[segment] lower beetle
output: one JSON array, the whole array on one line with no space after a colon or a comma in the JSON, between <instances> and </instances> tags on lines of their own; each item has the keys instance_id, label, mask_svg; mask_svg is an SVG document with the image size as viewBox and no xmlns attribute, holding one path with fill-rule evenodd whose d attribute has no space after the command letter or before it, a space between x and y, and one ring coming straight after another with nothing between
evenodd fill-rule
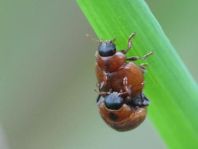
<instances>
[{"instance_id":1,"label":"lower beetle","mask_svg":"<svg viewBox=\"0 0 198 149\"><path fill-rule=\"evenodd\" d=\"M104 121L111 127L118 131L125 131L133 129L140 125L144 120L146 116L147 112L148 99L142 94L140 94L137 96L132 98L137 98L130 101L144 101L145 105L146 106L136 106L137 103L132 102L128 102L117 92L112 92L112 93L105 95L100 95L97 102L99 110L99 112Z\"/></svg>"}]
</instances>

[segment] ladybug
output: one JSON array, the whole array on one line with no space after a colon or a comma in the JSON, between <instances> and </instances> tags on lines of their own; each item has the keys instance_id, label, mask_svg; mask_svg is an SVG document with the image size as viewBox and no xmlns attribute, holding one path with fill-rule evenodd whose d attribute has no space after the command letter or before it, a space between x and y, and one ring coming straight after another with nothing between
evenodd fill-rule
<instances>
[{"instance_id":1,"label":"ladybug","mask_svg":"<svg viewBox=\"0 0 198 149\"><path fill-rule=\"evenodd\" d=\"M135 128L141 124L144 120L146 116L147 111L147 107L150 101L145 97L143 93L142 93L144 85L144 76L145 66L144 64L137 66L133 61L140 60L138 59L144 60L153 53L151 51L142 57L135 56L131 57L126 57L127 52L131 49L132 45L132 40L136 33L132 33L128 39L128 45L127 49L118 51L116 50L116 46L114 42L115 39L111 40L104 41L100 41L96 55L96 76L98 81L98 85L99 95L97 99L97 103L101 116L106 123L113 128L119 131L124 131L129 130Z\"/></svg>"},{"instance_id":2,"label":"ladybug","mask_svg":"<svg viewBox=\"0 0 198 149\"><path fill-rule=\"evenodd\" d=\"M96 57L96 75L98 82L98 87L100 92L107 92L112 91L120 93L122 93L122 96L126 97L126 99L131 100L131 97L134 97L138 95L143 92L142 91L144 86L144 73L145 67L146 66L142 65L139 66L132 62L140 59L144 60L145 59L153 53L151 52L148 53L142 57L139 57L135 56L127 58L126 56L127 52L131 49L132 45L131 40L132 42L132 38L136 35L133 33L129 36L128 41L128 48L124 50L118 51L116 50L116 46L114 43L114 38L113 40L105 41L100 41Z\"/></svg>"},{"instance_id":3,"label":"ladybug","mask_svg":"<svg viewBox=\"0 0 198 149\"><path fill-rule=\"evenodd\" d=\"M99 108L99 112L104 121L111 127L118 131L127 131L135 128L141 124L144 120L146 116L147 112L147 106L135 106L134 103L127 103L125 99L119 95L121 94L117 92L113 92L109 94L104 96L100 96L97 103ZM137 95L139 96L133 97L137 100L135 101L140 101L144 100L148 105L148 99L142 94Z\"/></svg>"}]
</instances>

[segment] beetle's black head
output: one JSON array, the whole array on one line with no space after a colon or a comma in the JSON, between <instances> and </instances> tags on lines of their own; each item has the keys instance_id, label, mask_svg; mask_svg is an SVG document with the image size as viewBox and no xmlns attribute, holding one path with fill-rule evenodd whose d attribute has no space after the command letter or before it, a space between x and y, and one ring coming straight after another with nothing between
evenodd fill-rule
<instances>
[{"instance_id":1,"label":"beetle's black head","mask_svg":"<svg viewBox=\"0 0 198 149\"><path fill-rule=\"evenodd\" d=\"M116 110L120 109L123 104L123 98L119 96L120 95L116 92L114 92L104 97L104 101L105 105L108 109L115 110Z\"/></svg>"},{"instance_id":2,"label":"beetle's black head","mask_svg":"<svg viewBox=\"0 0 198 149\"><path fill-rule=\"evenodd\" d=\"M98 49L99 55L105 57L111 56L115 54L116 52L116 46L113 42L113 40L109 41L104 41L100 42Z\"/></svg>"}]
</instances>

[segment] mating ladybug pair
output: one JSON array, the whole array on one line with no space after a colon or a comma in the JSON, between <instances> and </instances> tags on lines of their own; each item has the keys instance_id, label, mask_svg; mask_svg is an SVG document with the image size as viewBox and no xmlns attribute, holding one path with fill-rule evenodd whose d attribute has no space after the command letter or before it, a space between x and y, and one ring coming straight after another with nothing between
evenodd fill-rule
<instances>
[{"instance_id":1,"label":"mating ladybug pair","mask_svg":"<svg viewBox=\"0 0 198 149\"><path fill-rule=\"evenodd\" d=\"M150 52L142 57L132 56L134 57L126 57L127 52L131 49L132 45L132 40L136 33L132 33L128 39L128 48L124 50L118 51L116 50L116 46L114 40L104 41L100 41L96 57L96 74L98 81L98 85L99 95L97 99L97 104L99 108L100 113L105 122L113 128L119 131L124 131L132 129L136 127L141 124L144 120L146 116L147 111L147 107L149 103L149 101L142 92L144 85L144 78L145 64L140 65L136 65L133 61L140 60L144 60L153 53Z\"/></svg>"}]
</instances>

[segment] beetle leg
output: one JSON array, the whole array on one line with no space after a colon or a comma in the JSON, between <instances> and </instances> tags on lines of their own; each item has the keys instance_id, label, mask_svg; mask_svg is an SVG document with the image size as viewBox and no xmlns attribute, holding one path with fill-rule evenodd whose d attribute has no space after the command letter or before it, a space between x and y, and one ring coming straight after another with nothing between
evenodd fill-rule
<instances>
[{"instance_id":1,"label":"beetle leg","mask_svg":"<svg viewBox=\"0 0 198 149\"><path fill-rule=\"evenodd\" d=\"M101 97L101 96L105 96L111 93L109 92L99 92L99 94L97 98L96 99L97 104L98 103Z\"/></svg>"},{"instance_id":2,"label":"beetle leg","mask_svg":"<svg viewBox=\"0 0 198 149\"><path fill-rule=\"evenodd\" d=\"M142 107L143 106L148 106L149 104L149 99L146 97L145 97L143 93L140 93L140 94L133 98L132 103L130 103L134 106Z\"/></svg>"},{"instance_id":3,"label":"beetle leg","mask_svg":"<svg viewBox=\"0 0 198 149\"><path fill-rule=\"evenodd\" d=\"M144 94L140 95L142 96L142 102L143 106L148 106L150 101L149 100Z\"/></svg>"},{"instance_id":4,"label":"beetle leg","mask_svg":"<svg viewBox=\"0 0 198 149\"><path fill-rule=\"evenodd\" d=\"M98 102L101 96L105 96L111 94L112 90L113 89L108 90L110 91L108 92L101 91L97 89L94 89L95 92L99 94L96 100L96 102Z\"/></svg>"},{"instance_id":5,"label":"beetle leg","mask_svg":"<svg viewBox=\"0 0 198 149\"><path fill-rule=\"evenodd\" d=\"M125 60L133 61L140 60L145 60L146 59L154 53L152 51L148 53L141 57L137 56L130 57Z\"/></svg>"},{"instance_id":6,"label":"beetle leg","mask_svg":"<svg viewBox=\"0 0 198 149\"><path fill-rule=\"evenodd\" d=\"M148 68L148 64L144 63L143 63L139 65L140 68L143 73L145 73L146 69L147 66Z\"/></svg>"},{"instance_id":7,"label":"beetle leg","mask_svg":"<svg viewBox=\"0 0 198 149\"><path fill-rule=\"evenodd\" d=\"M120 51L124 54L125 54L131 49L132 45L132 41L133 37L137 34L134 32L132 33L131 34L128 39L128 45L127 49Z\"/></svg>"},{"instance_id":8,"label":"beetle leg","mask_svg":"<svg viewBox=\"0 0 198 149\"><path fill-rule=\"evenodd\" d=\"M128 96L128 92L126 91L120 90L119 92L119 96Z\"/></svg>"},{"instance_id":9,"label":"beetle leg","mask_svg":"<svg viewBox=\"0 0 198 149\"><path fill-rule=\"evenodd\" d=\"M104 96L109 94L109 92L99 92L100 97L101 96Z\"/></svg>"},{"instance_id":10,"label":"beetle leg","mask_svg":"<svg viewBox=\"0 0 198 149\"><path fill-rule=\"evenodd\" d=\"M108 81L109 75L109 73L103 72L103 78L102 82L99 83L99 90L100 90L106 86Z\"/></svg>"},{"instance_id":11,"label":"beetle leg","mask_svg":"<svg viewBox=\"0 0 198 149\"><path fill-rule=\"evenodd\" d=\"M106 86L107 82L107 75L105 75L105 77L102 82L99 82L98 85L99 90L100 90Z\"/></svg>"},{"instance_id":12,"label":"beetle leg","mask_svg":"<svg viewBox=\"0 0 198 149\"><path fill-rule=\"evenodd\" d=\"M99 89L94 89L95 92L102 96L104 96L110 94L111 94L112 90L111 88L108 92L104 91L100 91Z\"/></svg>"},{"instance_id":13,"label":"beetle leg","mask_svg":"<svg viewBox=\"0 0 198 149\"><path fill-rule=\"evenodd\" d=\"M124 77L123 81L123 85L124 85L125 92L121 93L124 94L129 95L130 97L131 93L131 89L130 88L132 87L128 86L128 81L127 77Z\"/></svg>"},{"instance_id":14,"label":"beetle leg","mask_svg":"<svg viewBox=\"0 0 198 149\"><path fill-rule=\"evenodd\" d=\"M148 64L144 63L143 63L139 65L140 67L141 68L145 70L146 68L147 66L148 68Z\"/></svg>"},{"instance_id":15,"label":"beetle leg","mask_svg":"<svg viewBox=\"0 0 198 149\"><path fill-rule=\"evenodd\" d=\"M103 82L99 83L99 90L101 90L104 86L105 85L105 81L101 81Z\"/></svg>"},{"instance_id":16,"label":"beetle leg","mask_svg":"<svg viewBox=\"0 0 198 149\"><path fill-rule=\"evenodd\" d=\"M109 92L102 92L104 91L100 92L99 93L100 96L105 96L111 94L110 90Z\"/></svg>"},{"instance_id":17,"label":"beetle leg","mask_svg":"<svg viewBox=\"0 0 198 149\"><path fill-rule=\"evenodd\" d=\"M102 95L98 95L98 96L96 99L97 104L99 100L101 96Z\"/></svg>"},{"instance_id":18,"label":"beetle leg","mask_svg":"<svg viewBox=\"0 0 198 149\"><path fill-rule=\"evenodd\" d=\"M150 52L149 52L142 57L142 60L144 60L148 58L150 56L154 54L151 50Z\"/></svg>"}]
</instances>

